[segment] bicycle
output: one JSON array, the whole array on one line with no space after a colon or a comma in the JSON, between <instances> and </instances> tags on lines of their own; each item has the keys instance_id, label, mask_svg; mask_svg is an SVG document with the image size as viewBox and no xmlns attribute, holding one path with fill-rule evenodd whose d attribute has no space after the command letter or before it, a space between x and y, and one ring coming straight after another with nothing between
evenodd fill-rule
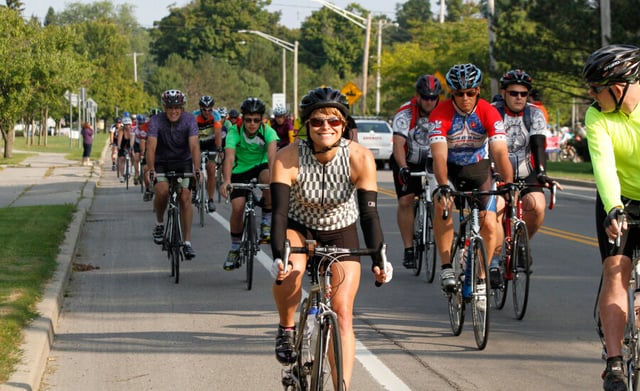
<instances>
[{"instance_id":1,"label":"bicycle","mask_svg":"<svg viewBox=\"0 0 640 391\"><path fill-rule=\"evenodd\" d=\"M216 168L216 178L215 187L217 195L217 202L220 203L221 201L221 194L220 189L223 184L223 169L224 155L224 151L222 150L217 153L215 160Z\"/></svg>"},{"instance_id":2,"label":"bicycle","mask_svg":"<svg viewBox=\"0 0 640 391\"><path fill-rule=\"evenodd\" d=\"M208 199L207 194L207 180L208 176L207 172L206 167L211 158L216 158L218 153L210 151L201 152L200 161L201 166L200 170L202 177L198 186L196 196L196 206L199 212L200 226L203 227L205 226L205 216L208 212L208 208L207 203Z\"/></svg>"},{"instance_id":3,"label":"bicycle","mask_svg":"<svg viewBox=\"0 0 640 391\"><path fill-rule=\"evenodd\" d=\"M123 173L124 181L126 185L126 188L128 191L129 187L130 172L131 162L131 157L129 152L129 148L124 150L125 158L125 163Z\"/></svg>"},{"instance_id":4,"label":"bicycle","mask_svg":"<svg viewBox=\"0 0 640 391\"><path fill-rule=\"evenodd\" d=\"M528 184L520 179L513 184L507 186L502 190L503 194L508 194L505 207L505 211L502 222L505 237L499 258L499 265L501 285L492 289L492 293L494 304L497 309L502 309L505 305L509 281L513 283L512 290L513 306L516 319L522 320L527 308L530 285L530 277L531 273L530 266L530 248L528 230L523 218L522 199L519 192L528 187L539 187L549 189L550 193L549 210L553 209L556 203L556 183L549 186L538 184Z\"/></svg>"},{"instance_id":5,"label":"bicycle","mask_svg":"<svg viewBox=\"0 0 640 391\"><path fill-rule=\"evenodd\" d=\"M448 308L450 323L454 336L460 335L464 324L466 303L470 303L472 308L472 317L475 340L479 350L483 350L486 346L488 341L490 310L489 299L490 291L486 286L489 265L484 241L480 234L480 211L482 207L481 197L497 195L497 191L482 191L478 190L464 191L449 190L448 195L455 197L459 202L460 218L458 230L454 235L451 251L451 263L456 277L456 285L452 290L444 293L448 296ZM444 195L446 204L442 218L446 220L448 216L448 207L449 197ZM466 214L464 207L465 202L469 203L470 209ZM480 284L486 285L484 292L478 290ZM481 279L480 274L485 274Z\"/></svg>"},{"instance_id":6,"label":"bicycle","mask_svg":"<svg viewBox=\"0 0 640 391\"><path fill-rule=\"evenodd\" d=\"M305 247L290 247L289 241L285 239L284 250L284 259L288 261L290 253L302 253L307 254L309 262L310 287L308 295L300 305L299 321L297 329L303 331L296 334L294 342L294 348L297 358L295 362L282 368L282 384L285 391L316 391L334 389L336 384L342 385L337 389L343 390L342 354L341 343L337 315L333 310L331 304L332 293L339 289L341 282L335 281L334 276L340 277L340 259L349 256L363 256L381 254L383 261L383 267L386 271L386 247L384 243L380 249L349 249L332 246L318 246L316 240L307 240ZM313 330L308 330L308 316L314 316ZM278 280L276 284L283 283Z\"/></svg>"},{"instance_id":7,"label":"bicycle","mask_svg":"<svg viewBox=\"0 0 640 391\"><path fill-rule=\"evenodd\" d=\"M640 313L636 312L635 294L640 291L640 245L636 245L632 255L632 268L628 285L627 316L624 337L622 341L622 351L629 390L636 391L640 390ZM596 329L601 341L602 347L602 359L606 361L607 357L607 353L605 341L598 310L599 306L599 299L603 281L601 276L599 287L596 297L594 308L594 319L596 322ZM624 214L618 215L618 224L620 227L625 218L629 227L633 226L635 227L640 226L640 220L631 218ZM616 252L620 245L620 233L614 244L613 254Z\"/></svg>"},{"instance_id":8,"label":"bicycle","mask_svg":"<svg viewBox=\"0 0 640 391\"><path fill-rule=\"evenodd\" d=\"M227 190L227 204L232 190L248 190L243 215L243 230L241 242L239 250L239 255L240 263L246 265L246 275L247 289L250 290L252 289L254 258L259 250L260 239L257 231L255 207L260 205L261 198L254 194L255 189L265 190L269 188L269 184L257 183L257 179L253 179L248 183L231 183Z\"/></svg>"},{"instance_id":9,"label":"bicycle","mask_svg":"<svg viewBox=\"0 0 640 391\"><path fill-rule=\"evenodd\" d=\"M141 193L144 193L144 187L145 189L144 182L144 173L142 161L143 160L143 156L139 156L137 164L138 170L138 184L140 185L140 189Z\"/></svg>"},{"instance_id":10,"label":"bicycle","mask_svg":"<svg viewBox=\"0 0 640 391\"><path fill-rule=\"evenodd\" d=\"M162 244L162 250L166 252L171 264L171 276L175 278L175 283L179 284L180 268L180 264L184 259L183 247L184 245L182 230L180 219L179 194L181 190L181 184L183 180L193 177L193 173L178 173L174 171L170 171L166 173L156 173L156 178L163 177L169 181L169 201L167 213L167 222Z\"/></svg>"},{"instance_id":11,"label":"bicycle","mask_svg":"<svg viewBox=\"0 0 640 391\"><path fill-rule=\"evenodd\" d=\"M436 262L436 247L433 229L433 203L431 199L431 193L427 177L428 173L424 171L418 172L411 172L410 176L422 178L422 192L416 199L414 210L413 249L415 256L415 275L419 277L424 260L426 278L429 283L433 282L435 276Z\"/></svg>"}]
</instances>

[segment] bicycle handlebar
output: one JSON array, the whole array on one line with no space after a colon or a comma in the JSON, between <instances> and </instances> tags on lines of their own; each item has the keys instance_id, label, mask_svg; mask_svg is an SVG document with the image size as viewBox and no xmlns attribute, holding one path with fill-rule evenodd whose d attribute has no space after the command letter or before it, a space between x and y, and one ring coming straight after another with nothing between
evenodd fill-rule
<instances>
[{"instance_id":1,"label":"bicycle handlebar","mask_svg":"<svg viewBox=\"0 0 640 391\"><path fill-rule=\"evenodd\" d=\"M341 248L333 245L325 246L317 246L317 240L305 240L306 246L300 247L291 247L289 240L285 240L283 257L286 263L285 263L283 271L286 275L290 264L289 257L291 253L301 253L310 256L329 256L333 257L350 255L359 256L364 256L381 255L382 261L381 270L386 272L387 264L387 247L386 243L383 243L380 249L358 248ZM375 286L379 288L382 284L375 280ZM281 285L283 280L276 280L276 285Z\"/></svg>"},{"instance_id":2,"label":"bicycle handlebar","mask_svg":"<svg viewBox=\"0 0 640 391\"><path fill-rule=\"evenodd\" d=\"M269 188L270 184L257 183L254 179L250 183L230 183L227 187L227 192L226 203L228 203L231 195L232 190L236 189L241 190L251 190L257 189L264 190Z\"/></svg>"}]
</instances>

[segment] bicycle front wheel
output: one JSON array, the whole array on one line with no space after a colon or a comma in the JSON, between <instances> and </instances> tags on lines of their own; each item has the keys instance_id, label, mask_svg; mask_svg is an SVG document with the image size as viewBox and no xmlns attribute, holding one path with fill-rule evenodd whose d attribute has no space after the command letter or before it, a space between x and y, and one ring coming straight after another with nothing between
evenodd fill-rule
<instances>
[{"instance_id":1,"label":"bicycle front wheel","mask_svg":"<svg viewBox=\"0 0 640 391\"><path fill-rule=\"evenodd\" d=\"M414 211L414 219L413 242L414 260L415 264L414 275L419 276L421 271L424 254L425 245L424 238L424 231L426 223L426 217L425 204L420 197L415 204Z\"/></svg>"},{"instance_id":2,"label":"bicycle front wheel","mask_svg":"<svg viewBox=\"0 0 640 391\"><path fill-rule=\"evenodd\" d=\"M486 283L486 278L482 282L478 277L479 270L484 270L486 277L488 270L488 266L485 245L481 238L472 238L471 243L471 264L474 271L472 281L472 316L475 339L478 349L483 350L486 346L488 340L489 330L490 306L489 301L491 295ZM479 290L480 284L484 285L484 290Z\"/></svg>"},{"instance_id":3,"label":"bicycle front wheel","mask_svg":"<svg viewBox=\"0 0 640 391\"><path fill-rule=\"evenodd\" d=\"M198 205L200 222L200 226L203 227L205 226L205 218L207 205L206 188L206 176L200 183L198 187L198 193L199 191L198 200Z\"/></svg>"},{"instance_id":4,"label":"bicycle front wheel","mask_svg":"<svg viewBox=\"0 0 640 391\"><path fill-rule=\"evenodd\" d=\"M313 364L311 376L311 391L332 390L343 390L342 357L341 342L336 313L330 312L326 312L322 315L318 330L318 334L315 352L315 358Z\"/></svg>"},{"instance_id":5,"label":"bicycle front wheel","mask_svg":"<svg viewBox=\"0 0 640 391\"><path fill-rule=\"evenodd\" d=\"M433 231L433 204L429 202L426 207L426 214L424 234L424 252L425 270L427 282L432 283L435 277L436 263L437 256L435 239Z\"/></svg>"},{"instance_id":6,"label":"bicycle front wheel","mask_svg":"<svg viewBox=\"0 0 640 391\"><path fill-rule=\"evenodd\" d=\"M527 308L530 282L530 251L527 228L524 222L521 221L516 224L515 230L512 255L513 285L512 291L513 297L513 303L515 315L518 320L522 320L525 314Z\"/></svg>"},{"instance_id":7,"label":"bicycle front wheel","mask_svg":"<svg viewBox=\"0 0 640 391\"><path fill-rule=\"evenodd\" d=\"M126 185L126 189L128 190L129 188L130 170L130 161L131 160L127 159L125 161L125 169L124 173Z\"/></svg>"},{"instance_id":8,"label":"bicycle front wheel","mask_svg":"<svg viewBox=\"0 0 640 391\"><path fill-rule=\"evenodd\" d=\"M253 272L253 266L254 256L256 252L256 248L257 238L255 222L255 215L251 214L248 214L245 220L245 224L244 228L245 230L244 257L244 261L246 264L246 273L247 289L250 290L252 289Z\"/></svg>"},{"instance_id":9,"label":"bicycle front wheel","mask_svg":"<svg viewBox=\"0 0 640 391\"><path fill-rule=\"evenodd\" d=\"M454 336L459 336L461 333L465 318L465 303L463 297L462 286L460 278L456 278L457 283L453 291L447 293L448 297L448 309L451 328ZM462 257L464 250L463 242L458 239L458 233L454 233L454 238L452 243L451 256L451 261L456 277L461 276L461 267Z\"/></svg>"}]
</instances>

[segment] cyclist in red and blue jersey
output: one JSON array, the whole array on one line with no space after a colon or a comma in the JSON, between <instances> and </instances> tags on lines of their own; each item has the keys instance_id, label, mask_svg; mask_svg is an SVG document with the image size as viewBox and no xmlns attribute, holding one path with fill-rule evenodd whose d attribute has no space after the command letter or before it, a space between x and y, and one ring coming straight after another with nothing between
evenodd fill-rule
<instances>
[{"instance_id":1,"label":"cyclist in red and blue jersey","mask_svg":"<svg viewBox=\"0 0 640 391\"><path fill-rule=\"evenodd\" d=\"M199 102L200 110L194 112L199 130L200 151L216 152L215 151L221 152L223 150L222 129L222 120L218 111L213 109L215 102L213 97L205 95L201 97ZM206 166L207 174L207 182L206 184L208 196L208 210L212 212L216 210L216 206L213 200L215 189L216 166L215 161L209 160Z\"/></svg>"},{"instance_id":2,"label":"cyclist in red and blue jersey","mask_svg":"<svg viewBox=\"0 0 640 391\"><path fill-rule=\"evenodd\" d=\"M498 172L507 183L513 182L513 172L509 159L505 133L501 115L489 102L479 97L482 72L473 64L459 64L453 66L446 74L447 84L452 91L452 97L436 107L429 116L429 138L433 160L434 173L438 186L434 194L435 216L442 216L445 204L451 209L452 202L442 202L451 187L461 190L477 189L483 191L491 190L493 184L490 159L494 161ZM452 219L435 218L434 223L434 233L440 256L442 268L440 277L443 290L449 291L456 285L455 276L451 266L450 251L453 238L453 224ZM481 215L481 233L489 253L498 245L496 231L501 228L496 219L495 197L486 197ZM478 286L479 293L487 286L483 283ZM484 274L482 270L480 277Z\"/></svg>"}]
</instances>

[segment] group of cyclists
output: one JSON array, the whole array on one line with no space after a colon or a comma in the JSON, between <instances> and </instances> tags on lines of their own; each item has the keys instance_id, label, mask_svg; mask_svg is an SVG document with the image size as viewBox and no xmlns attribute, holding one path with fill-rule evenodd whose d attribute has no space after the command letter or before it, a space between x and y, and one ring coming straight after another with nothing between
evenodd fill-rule
<instances>
[{"instance_id":1,"label":"group of cyclists","mask_svg":"<svg viewBox=\"0 0 640 391\"><path fill-rule=\"evenodd\" d=\"M246 190L233 189L231 184L256 179L271 186L262 195L261 239L271 245L277 284L272 289L279 316L275 350L277 361L288 365L297 359L293 344L296 332L295 313L301 298L306 261L304 254L294 254L283 260L285 239L298 248L308 239L345 248L359 248L356 223L358 219L368 248L383 249L384 238L377 209L376 165L371 151L345 136L350 121L348 100L340 91L325 86L309 91L300 102L300 121L308 137L299 139L285 108L275 106L271 123L265 118L266 104L254 96L242 101L239 111L217 107L212 96L201 96L197 113L185 112L186 96L179 90L167 90L162 95L163 112L135 119L125 116L114 124L117 139L112 158L132 150L146 157L147 178L154 182L156 221L152 237L157 244L162 242L169 185L158 174L169 170L194 173L194 181L200 180L200 151L224 152L222 196L231 198L230 249L222 268L232 270L239 266L238 250L241 239ZM475 64L465 63L452 66L444 76L451 97L443 99L444 89L439 79L431 74L420 75L415 84L415 95L400 107L393 118L394 148L390 163L398 202L397 219L404 248L403 266L413 268L416 262L412 247L413 203L422 190L420 179L410 172L427 170L436 217L452 207L451 190L490 190L517 182L533 185L522 190L523 218L531 238L544 222L546 201L541 188L557 183L547 175L545 149L548 128L546 118L540 107L528 101L533 85L532 77L522 69L510 69L500 78L500 98L491 103L480 97L483 74ZM629 205L640 204L637 155L640 137L640 49L626 45L611 45L593 53L584 68L584 77L597 104L588 110L586 122L598 191L597 223L605 277L600 309L609 358L603 378L605 391L627 389L620 363L620 343L626 317L626 292L632 251L639 241L637 228L617 225L615 217ZM350 257L341 262L341 287L331 300L338 317L343 352L344 390L349 388L355 355L353 307L360 280L360 258ZM481 270L478 291L501 284L498 258L503 239L501 220L506 200L499 196L484 197L480 231L492 259L488 270ZM450 252L454 229L452 219L434 218L434 233L441 263L440 280L443 291L450 291L455 285ZM372 257L374 279L379 283L389 282L393 267L383 264L381 255ZM191 213L181 213L185 259L196 257L190 241ZM215 212L215 162L207 166L208 209ZM191 211L193 184L185 179L179 207ZM623 242L612 256L609 241L622 231Z\"/></svg>"}]
</instances>

